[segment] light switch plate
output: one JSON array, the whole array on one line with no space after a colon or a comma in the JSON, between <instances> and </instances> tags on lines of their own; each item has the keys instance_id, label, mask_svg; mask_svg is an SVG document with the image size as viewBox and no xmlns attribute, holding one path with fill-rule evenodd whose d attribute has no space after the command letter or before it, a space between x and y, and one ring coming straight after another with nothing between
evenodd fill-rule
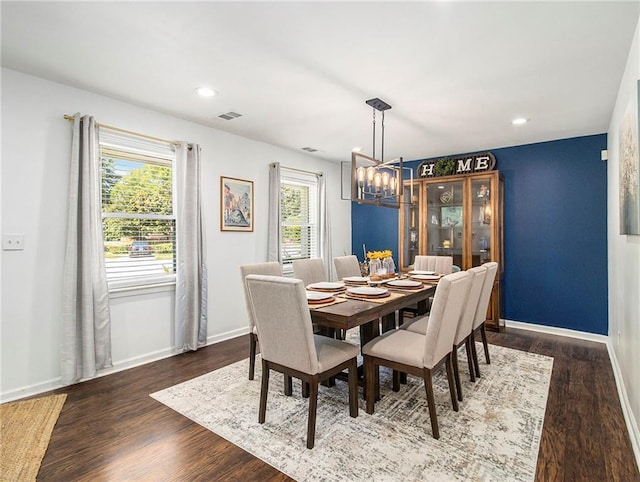
<instances>
[{"instance_id":1,"label":"light switch plate","mask_svg":"<svg viewBox=\"0 0 640 482\"><path fill-rule=\"evenodd\" d=\"M3 250L24 250L24 234L3 234Z\"/></svg>"}]
</instances>

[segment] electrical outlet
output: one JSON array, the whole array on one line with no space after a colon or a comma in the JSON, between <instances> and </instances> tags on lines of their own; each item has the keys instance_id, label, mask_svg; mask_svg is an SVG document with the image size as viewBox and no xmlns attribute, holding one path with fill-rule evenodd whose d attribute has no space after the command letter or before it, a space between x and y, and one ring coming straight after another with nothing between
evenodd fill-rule
<instances>
[{"instance_id":1,"label":"electrical outlet","mask_svg":"<svg viewBox=\"0 0 640 482\"><path fill-rule=\"evenodd\" d=\"M24 234L3 234L3 250L24 250Z\"/></svg>"}]
</instances>

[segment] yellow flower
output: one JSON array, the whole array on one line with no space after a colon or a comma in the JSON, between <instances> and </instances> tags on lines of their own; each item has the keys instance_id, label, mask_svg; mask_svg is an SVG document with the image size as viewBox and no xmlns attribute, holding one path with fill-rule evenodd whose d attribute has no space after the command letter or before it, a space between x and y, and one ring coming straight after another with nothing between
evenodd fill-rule
<instances>
[{"instance_id":1,"label":"yellow flower","mask_svg":"<svg viewBox=\"0 0 640 482\"><path fill-rule=\"evenodd\" d=\"M371 260L372 259L383 259L388 257L392 257L392 251L390 250L383 250L381 251L373 251L367 252L367 258Z\"/></svg>"}]
</instances>

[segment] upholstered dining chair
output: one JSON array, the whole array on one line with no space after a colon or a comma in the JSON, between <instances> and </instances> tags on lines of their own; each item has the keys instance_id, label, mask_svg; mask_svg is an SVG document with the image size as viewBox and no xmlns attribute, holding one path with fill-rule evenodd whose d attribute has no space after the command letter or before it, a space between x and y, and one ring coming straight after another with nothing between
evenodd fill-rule
<instances>
[{"instance_id":1,"label":"upholstered dining chair","mask_svg":"<svg viewBox=\"0 0 640 482\"><path fill-rule=\"evenodd\" d=\"M265 423L270 370L274 370L309 384L309 399L307 437L307 448L312 449L314 444L319 383L332 377L348 368L349 400L349 412L351 417L358 417L357 357L359 350L356 345L326 337L313 334L310 314L303 282L298 279L271 276L249 275L246 280L250 303L260 340L262 361L262 376L258 422Z\"/></svg>"},{"instance_id":2,"label":"upholstered dining chair","mask_svg":"<svg viewBox=\"0 0 640 482\"><path fill-rule=\"evenodd\" d=\"M463 306L460 300L466 298L471 281L471 275L466 272L459 272L443 277L437 285L426 335L406 330L394 330L374 339L363 347L365 371L366 411L370 414L374 413L374 404L379 392L379 365L386 366L393 369L393 390L398 391L400 387L399 378L400 372L406 373L423 378L431 423L432 436L438 440L439 432L431 373L440 365L445 364L453 409L458 412L458 406L452 364L452 347L459 319Z\"/></svg>"},{"instance_id":3,"label":"upholstered dining chair","mask_svg":"<svg viewBox=\"0 0 640 482\"><path fill-rule=\"evenodd\" d=\"M361 276L360 263L359 265L358 258L354 255L349 255L345 256L335 257L334 256L333 261L337 276L338 279L341 280L346 277Z\"/></svg>"},{"instance_id":4,"label":"upholstered dining chair","mask_svg":"<svg viewBox=\"0 0 640 482\"><path fill-rule=\"evenodd\" d=\"M257 348L258 337L255 323L250 306L248 294L245 281L246 277L251 274L263 275L282 276L282 270L279 261L251 264L240 266L241 275L242 277L249 320L250 349L249 358L249 380L254 380L255 364L255 360Z\"/></svg>"},{"instance_id":5,"label":"upholstered dining chair","mask_svg":"<svg viewBox=\"0 0 640 482\"><path fill-rule=\"evenodd\" d=\"M447 275L453 273L453 257L449 256L418 255L417 255L414 261L414 270L434 271L439 274ZM406 312L417 314L417 309L413 307L409 308L404 308L402 311L403 315ZM430 298L429 305L433 304L433 298Z\"/></svg>"},{"instance_id":6,"label":"upholstered dining chair","mask_svg":"<svg viewBox=\"0 0 640 482\"><path fill-rule=\"evenodd\" d=\"M472 340L475 340L475 332L480 332L483 345L486 363L490 365L490 359L486 334L485 325L488 307L493 287L497 272L498 266L498 262L488 262L481 265L487 268L486 275L474 319ZM476 376L481 377L480 373L478 359L475 347L475 341L472 344Z\"/></svg>"},{"instance_id":7,"label":"upholstered dining chair","mask_svg":"<svg viewBox=\"0 0 640 482\"><path fill-rule=\"evenodd\" d=\"M319 258L312 258L310 259L293 260L292 265L294 277L302 280L305 286L314 283L329 281L326 271L323 259Z\"/></svg>"},{"instance_id":8,"label":"upholstered dining chair","mask_svg":"<svg viewBox=\"0 0 640 482\"><path fill-rule=\"evenodd\" d=\"M457 300L464 305L459 318L453 345L452 358L456 389L459 401L463 401L459 371L457 351L463 344L466 350L471 381L475 381L474 370L473 349L470 345L473 339L473 332L472 328L475 316L487 270L484 266L472 268L466 271L471 275L471 285L467 294L466 300ZM421 334L426 335L429 319L429 315L424 315L400 327L409 331Z\"/></svg>"},{"instance_id":9,"label":"upholstered dining chair","mask_svg":"<svg viewBox=\"0 0 640 482\"><path fill-rule=\"evenodd\" d=\"M425 270L434 271L437 273L445 275L453 273L453 257L449 256L416 255L414 263L414 270Z\"/></svg>"}]
</instances>

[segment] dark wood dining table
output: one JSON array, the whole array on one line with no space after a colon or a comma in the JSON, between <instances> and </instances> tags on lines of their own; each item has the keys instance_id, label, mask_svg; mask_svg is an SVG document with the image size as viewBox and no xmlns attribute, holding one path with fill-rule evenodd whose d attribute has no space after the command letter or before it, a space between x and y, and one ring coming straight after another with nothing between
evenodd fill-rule
<instances>
[{"instance_id":1,"label":"dark wood dining table","mask_svg":"<svg viewBox=\"0 0 640 482\"><path fill-rule=\"evenodd\" d=\"M390 289L391 293L398 295L390 297L388 301L382 302L349 298L346 302L338 303L323 307L315 308L310 310L313 323L327 330L330 337L333 330L346 330L356 327L360 327L360 342L362 346L380 334L378 319L382 319L382 331L384 332L395 328L395 312L400 312L400 323L402 323L402 309L417 306L417 315L424 314L428 311L428 299L433 296L436 288L436 284L425 284L420 290L396 289Z\"/></svg>"}]
</instances>

